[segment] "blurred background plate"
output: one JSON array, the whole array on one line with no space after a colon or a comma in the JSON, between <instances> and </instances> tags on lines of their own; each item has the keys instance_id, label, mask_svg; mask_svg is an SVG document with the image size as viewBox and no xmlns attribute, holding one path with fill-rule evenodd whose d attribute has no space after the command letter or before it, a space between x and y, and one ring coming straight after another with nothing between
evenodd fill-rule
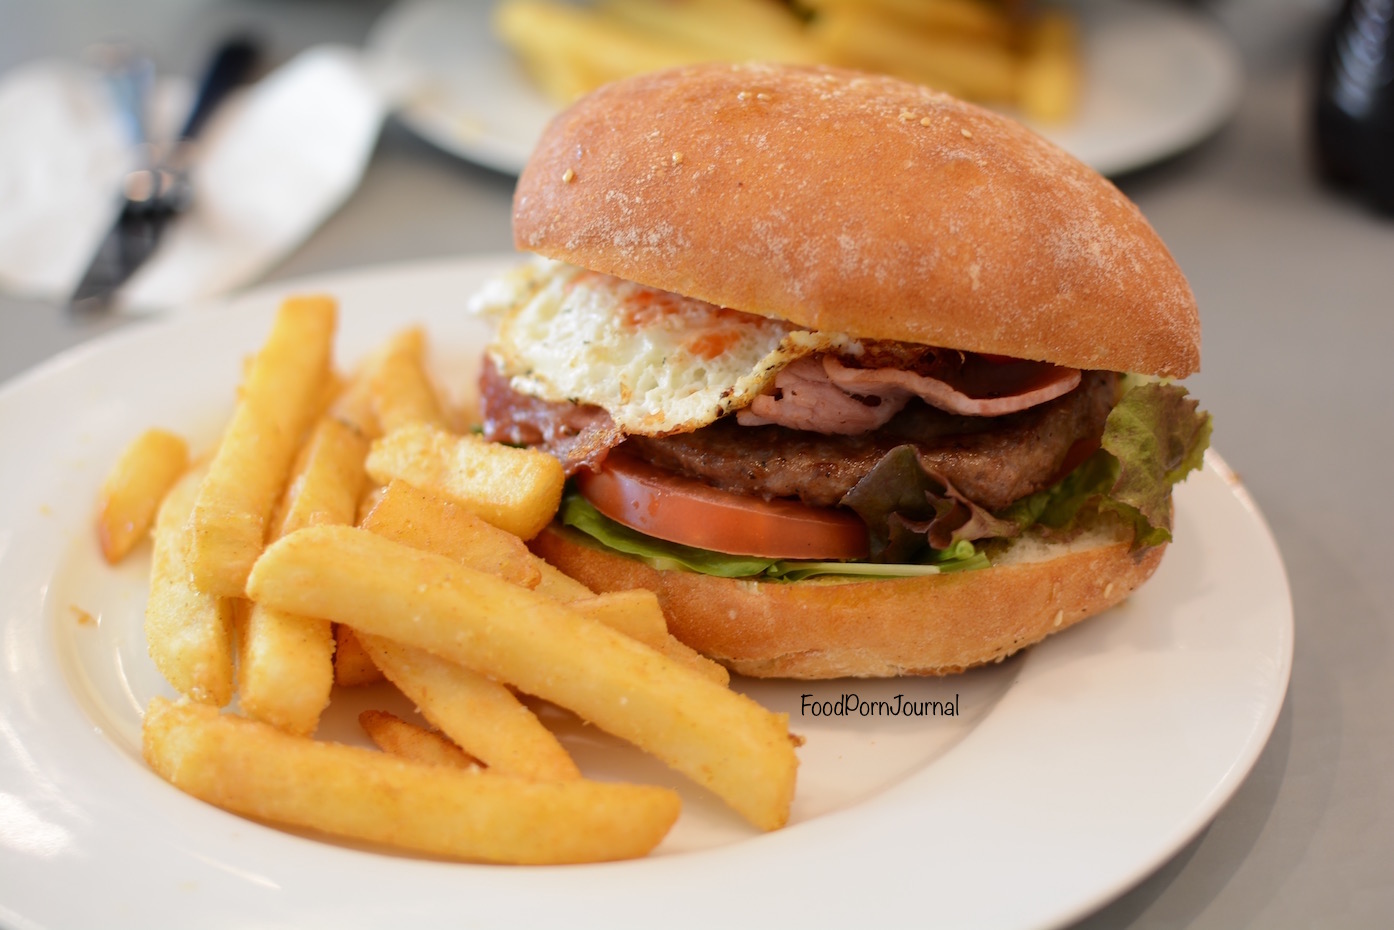
<instances>
[{"instance_id":1,"label":"blurred background plate","mask_svg":"<svg viewBox=\"0 0 1394 930\"><path fill-rule=\"evenodd\" d=\"M1242 81L1240 59L1231 41L1213 20L1182 5L1132 0L1083 0L1076 4L1085 44L1085 87L1078 115L1066 125L1032 125L1037 130L1104 174L1115 175L1153 163L1183 150L1208 136L1224 123L1236 106ZM405 0L383 16L367 39L367 49L391 66L407 69L424 78L422 89L397 114L412 131L450 153L506 173L519 173L555 106L535 88L511 53L493 38L489 22L494 3L444 0Z\"/></svg>"}]
</instances>

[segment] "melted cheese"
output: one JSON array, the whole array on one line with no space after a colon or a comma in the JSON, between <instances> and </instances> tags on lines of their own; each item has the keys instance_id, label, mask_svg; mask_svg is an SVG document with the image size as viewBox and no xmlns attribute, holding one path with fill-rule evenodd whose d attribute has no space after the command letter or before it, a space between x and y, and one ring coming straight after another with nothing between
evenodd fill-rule
<instances>
[{"instance_id":1,"label":"melted cheese","mask_svg":"<svg viewBox=\"0 0 1394 930\"><path fill-rule=\"evenodd\" d=\"M694 430L749 404L787 363L820 351L858 355L861 346L849 336L798 329L784 321L733 310L556 262L539 259L489 283L471 302L471 310L498 316L498 333L489 354L519 392L549 400L600 405L626 433L661 435Z\"/></svg>"}]
</instances>

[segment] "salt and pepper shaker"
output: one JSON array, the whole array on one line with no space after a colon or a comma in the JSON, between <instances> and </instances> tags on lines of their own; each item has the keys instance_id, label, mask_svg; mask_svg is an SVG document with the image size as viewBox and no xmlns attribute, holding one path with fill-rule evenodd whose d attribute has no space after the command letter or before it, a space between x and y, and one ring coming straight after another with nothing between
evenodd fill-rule
<instances>
[{"instance_id":1,"label":"salt and pepper shaker","mask_svg":"<svg viewBox=\"0 0 1394 930\"><path fill-rule=\"evenodd\" d=\"M1318 173L1331 184L1349 190L1384 213L1394 215L1394 0L1345 0L1321 48L1315 108L1315 156Z\"/></svg>"}]
</instances>

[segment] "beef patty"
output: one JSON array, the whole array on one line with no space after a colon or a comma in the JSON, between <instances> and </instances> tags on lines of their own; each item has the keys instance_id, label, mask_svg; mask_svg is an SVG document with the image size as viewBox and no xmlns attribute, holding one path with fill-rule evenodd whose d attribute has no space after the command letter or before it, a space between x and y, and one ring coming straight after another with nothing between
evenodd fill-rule
<instances>
[{"instance_id":1,"label":"beef patty","mask_svg":"<svg viewBox=\"0 0 1394 930\"><path fill-rule=\"evenodd\" d=\"M1027 410L999 417L969 417L945 413L916 400L880 429L854 436L833 436L773 426L746 427L729 417L692 432L664 437L624 436L601 408L560 402L548 402L516 393L487 358L480 379L485 438L540 447L561 459L569 475L582 467L597 468L609 449L622 442L627 451L658 466L730 491L768 498L798 498L814 506L834 506L889 450L907 443L916 448L925 467L987 510L997 510L1028 494L1049 486L1058 476L1076 442L1096 443L1117 396L1117 373L1088 371L1075 391Z\"/></svg>"},{"instance_id":2,"label":"beef patty","mask_svg":"<svg viewBox=\"0 0 1394 930\"><path fill-rule=\"evenodd\" d=\"M728 418L691 433L660 438L630 436L624 449L661 467L699 479L724 490L766 497L797 497L814 506L834 506L890 450L905 443L915 446L926 469L953 484L961 494L993 511L1053 483L1076 440L1097 440L1117 396L1117 374L1110 372L1089 372L1073 392L1020 413L988 418L951 415L916 401L878 430L854 436L832 436L772 426L745 427Z\"/></svg>"}]
</instances>

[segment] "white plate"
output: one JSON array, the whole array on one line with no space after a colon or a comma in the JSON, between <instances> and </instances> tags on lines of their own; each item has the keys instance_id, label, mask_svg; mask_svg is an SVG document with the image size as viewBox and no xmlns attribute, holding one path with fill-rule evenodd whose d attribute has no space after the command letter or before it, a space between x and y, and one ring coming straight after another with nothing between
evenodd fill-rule
<instances>
[{"instance_id":1,"label":"white plate","mask_svg":"<svg viewBox=\"0 0 1394 930\"><path fill-rule=\"evenodd\" d=\"M1217 129L1237 105L1242 77L1238 55L1230 40L1211 19L1178 5L1132 0L1083 0L1077 3L1085 41L1086 86L1077 118L1063 126L1031 124L1038 131L1104 174L1114 175L1152 163L1187 148ZM424 78L424 88L399 111L410 129L449 152L507 173L519 173L554 108L533 86L513 57L492 37L488 20L493 3L446 0L403 0L381 19L366 42L369 51Z\"/></svg>"},{"instance_id":2,"label":"white plate","mask_svg":"<svg viewBox=\"0 0 1394 930\"><path fill-rule=\"evenodd\" d=\"M1127 604L1001 665L950 680L742 684L807 737L791 826L758 836L698 789L684 787L685 811L673 836L647 861L579 867L503 868L424 860L297 835L232 816L184 796L145 768L139 754L139 716L152 695L170 693L147 658L141 628L148 551L111 570L96 554L91 518L96 487L122 446L145 427L163 424L207 445L230 407L241 360L263 340L284 283L232 301L228 307L132 328L59 358L0 390L0 708L0 924L9 928L307 926L565 925L579 927L707 927L732 921L801 927L906 925L930 912L943 926L1028 927L1055 925L1096 908L1155 868L1205 825L1241 783L1263 747L1283 700L1292 657L1291 606L1280 556L1251 500L1216 458L1178 492L1177 540L1155 579ZM455 393L467 390L482 337L478 324L461 313L462 298L488 273L515 259L505 256L324 277L298 286L335 293L343 300L339 359L349 361L407 322L423 321L433 338L433 363ZM814 717L801 713L802 695L833 702L846 691L871 699L958 700L959 717ZM681 779L616 744L575 729L567 736L585 770L603 776L636 775L679 786ZM321 734L354 741L356 711L383 696L373 689L337 696Z\"/></svg>"}]
</instances>

